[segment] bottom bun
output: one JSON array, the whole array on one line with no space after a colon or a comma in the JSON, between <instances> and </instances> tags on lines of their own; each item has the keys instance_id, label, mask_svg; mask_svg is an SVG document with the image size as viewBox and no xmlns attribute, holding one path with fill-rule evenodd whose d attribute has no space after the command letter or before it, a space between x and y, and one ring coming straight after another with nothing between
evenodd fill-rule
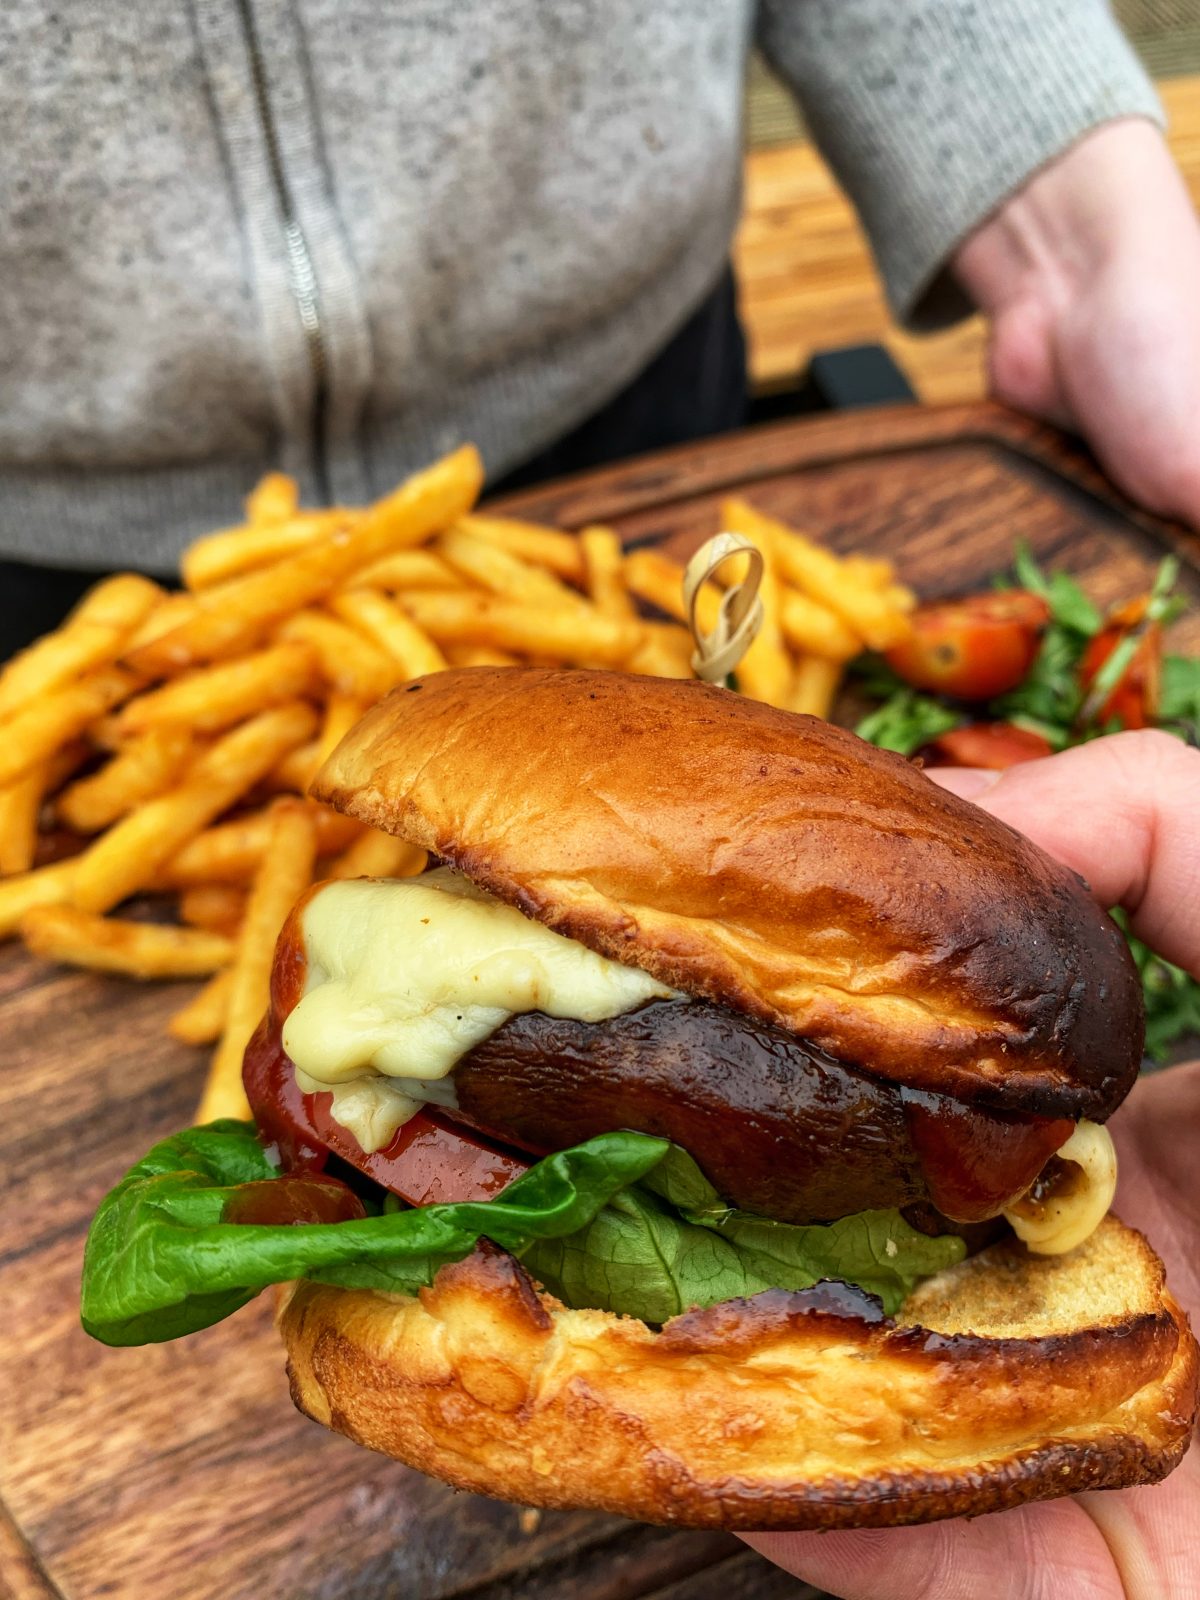
<instances>
[{"instance_id":1,"label":"bottom bun","mask_svg":"<svg viewBox=\"0 0 1200 1600\"><path fill-rule=\"evenodd\" d=\"M517 1261L490 1246L441 1271L432 1287L411 1298L300 1283L283 1291L279 1313L295 1404L317 1421L456 1486L534 1506L601 1509L653 1522L747 1530L885 1526L993 1511L1040 1498L1155 1481L1170 1472L1187 1449L1196 1407L1197 1351L1185 1317L1164 1289L1164 1268L1141 1236L1109 1215L1089 1241L1063 1257L1034 1257L1014 1241L997 1245L922 1284L891 1322L855 1291L774 1291L680 1315L657 1331L636 1320L564 1306L535 1288Z\"/></svg>"}]
</instances>

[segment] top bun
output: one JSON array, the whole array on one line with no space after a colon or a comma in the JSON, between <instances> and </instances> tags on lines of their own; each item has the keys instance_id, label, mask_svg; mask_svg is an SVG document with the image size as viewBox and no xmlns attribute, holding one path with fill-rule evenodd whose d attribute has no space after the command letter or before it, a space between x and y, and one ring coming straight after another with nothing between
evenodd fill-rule
<instances>
[{"instance_id":1,"label":"top bun","mask_svg":"<svg viewBox=\"0 0 1200 1600\"><path fill-rule=\"evenodd\" d=\"M917 767L820 720L774 709L729 691L697 683L581 670L475 668L446 671L405 684L372 709L332 753L311 792L353 816L419 844L526 914L608 957L643 968L673 987L776 1023L883 1077L992 1106L1041 1114L1104 1119L1126 1094L1139 1068L1143 1038L1142 988L1123 936L1076 875L1006 825L932 783Z\"/></svg>"}]
</instances>

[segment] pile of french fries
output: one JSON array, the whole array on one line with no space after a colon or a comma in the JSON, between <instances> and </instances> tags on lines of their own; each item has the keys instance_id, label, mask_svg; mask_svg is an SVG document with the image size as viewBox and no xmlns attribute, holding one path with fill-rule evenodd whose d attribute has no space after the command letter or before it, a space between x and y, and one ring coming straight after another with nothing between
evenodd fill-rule
<instances>
[{"instance_id":1,"label":"pile of french fries","mask_svg":"<svg viewBox=\"0 0 1200 1600\"><path fill-rule=\"evenodd\" d=\"M289 908L315 877L406 876L424 869L424 853L305 797L321 762L371 704L401 681L453 665L529 663L597 667L690 678L694 642L683 622L682 567L651 548L625 553L613 530L590 526L577 534L473 511L484 477L478 452L465 445L367 508L302 511L292 479L270 473L248 498L245 523L198 539L181 558L182 593L127 573L99 582L63 623L0 670L0 938L19 935L32 952L49 960L139 977L207 977L207 982L169 1021L171 1035L192 1045L216 1045L198 1119L247 1114L240 1079L241 1054L266 1005L274 941ZM913 599L886 562L834 554L739 499L721 506L721 527L748 536L764 554L763 627L736 672L740 691L784 708L828 716L846 662L866 647L882 650L907 635ZM700 593L697 624L712 630L722 590L711 582ZM111 915L137 896L136 916Z\"/></svg>"}]
</instances>

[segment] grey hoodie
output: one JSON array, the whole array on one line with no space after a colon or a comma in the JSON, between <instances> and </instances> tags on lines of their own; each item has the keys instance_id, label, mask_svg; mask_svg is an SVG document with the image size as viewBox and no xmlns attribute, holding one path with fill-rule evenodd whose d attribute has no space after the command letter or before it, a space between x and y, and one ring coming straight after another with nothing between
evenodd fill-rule
<instances>
[{"instance_id":1,"label":"grey hoodie","mask_svg":"<svg viewBox=\"0 0 1200 1600\"><path fill-rule=\"evenodd\" d=\"M1155 94L1100 0L763 0L279 0L10 0L0 13L0 554L66 564L168 568L190 536L235 518L240 495L271 465L295 473L308 500L365 501L455 442L476 439L493 476L529 457L616 394L688 316L722 273L738 211L743 67L754 34L799 94L818 141L860 210L898 313L912 324L936 323L963 310L942 269L954 245L1029 174L1093 125L1122 114L1159 115Z\"/></svg>"}]
</instances>

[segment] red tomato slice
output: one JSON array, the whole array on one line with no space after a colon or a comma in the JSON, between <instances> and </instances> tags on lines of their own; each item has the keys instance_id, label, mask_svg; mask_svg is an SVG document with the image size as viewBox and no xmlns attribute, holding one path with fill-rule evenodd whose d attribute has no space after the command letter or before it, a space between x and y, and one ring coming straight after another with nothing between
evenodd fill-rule
<instances>
[{"instance_id":1,"label":"red tomato slice","mask_svg":"<svg viewBox=\"0 0 1200 1600\"><path fill-rule=\"evenodd\" d=\"M1152 622L1145 630L1124 673L1111 693L1095 713L1095 721L1101 725L1117 719L1125 729L1139 729L1154 725L1160 696L1162 645L1161 626ZM1136 617L1130 622L1130 608L1126 607L1090 642L1080 664L1080 681L1086 693L1094 682L1102 667L1140 619Z\"/></svg>"},{"instance_id":2,"label":"red tomato slice","mask_svg":"<svg viewBox=\"0 0 1200 1600\"><path fill-rule=\"evenodd\" d=\"M1012 589L923 605L913 614L913 632L908 639L885 653L889 665L907 682L919 688L967 700L987 699L1012 689L1022 682L1033 664L1050 612L1046 601L1028 591Z\"/></svg>"},{"instance_id":3,"label":"red tomato slice","mask_svg":"<svg viewBox=\"0 0 1200 1600\"><path fill-rule=\"evenodd\" d=\"M228 1223L267 1225L289 1225L338 1222L364 1218L367 1213L362 1203L349 1187L336 1178L323 1174L308 1174L248 1182L236 1186L224 1208L221 1220Z\"/></svg>"},{"instance_id":4,"label":"red tomato slice","mask_svg":"<svg viewBox=\"0 0 1200 1600\"><path fill-rule=\"evenodd\" d=\"M930 748L939 759L929 761L930 766L945 764L994 770L1003 770L1020 763L1045 757L1053 753L1053 748L1045 737L1006 722L972 724L949 731L933 740Z\"/></svg>"},{"instance_id":5,"label":"red tomato slice","mask_svg":"<svg viewBox=\"0 0 1200 1600\"><path fill-rule=\"evenodd\" d=\"M488 1199L529 1168L530 1162L515 1153L499 1149L438 1113L421 1111L400 1127L388 1146L374 1153L365 1153L353 1135L330 1116L331 1094L304 1096L310 1104L313 1127L329 1148L375 1181L413 1205L422 1206L445 1202Z\"/></svg>"},{"instance_id":6,"label":"red tomato slice","mask_svg":"<svg viewBox=\"0 0 1200 1600\"><path fill-rule=\"evenodd\" d=\"M296 1083L294 1069L282 1046L280 1024L267 1016L249 1043L244 1059L243 1082L260 1131L279 1148L285 1172L321 1172L331 1151L412 1205L426 1205L447 1201L486 1200L527 1169L532 1160L497 1146L443 1114L423 1111L402 1126L387 1147L374 1153L364 1152L352 1133L331 1118L331 1094L303 1094Z\"/></svg>"}]
</instances>

